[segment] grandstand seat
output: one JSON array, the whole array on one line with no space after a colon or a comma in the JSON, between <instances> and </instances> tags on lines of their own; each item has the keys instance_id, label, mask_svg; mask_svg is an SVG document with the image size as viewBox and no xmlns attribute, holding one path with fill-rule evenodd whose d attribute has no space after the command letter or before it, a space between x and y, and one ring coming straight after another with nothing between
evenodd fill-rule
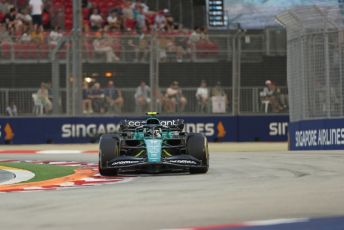
<instances>
[{"instance_id":1,"label":"grandstand seat","mask_svg":"<svg viewBox=\"0 0 344 230\"><path fill-rule=\"evenodd\" d=\"M90 42L85 41L83 45L86 55L85 56L88 60L92 60L94 57L94 51L93 44Z\"/></svg>"},{"instance_id":2,"label":"grandstand seat","mask_svg":"<svg viewBox=\"0 0 344 230\"><path fill-rule=\"evenodd\" d=\"M134 30L136 25L136 21L133 19L126 19L125 23L125 27L132 31L133 30Z\"/></svg>"},{"instance_id":3,"label":"grandstand seat","mask_svg":"<svg viewBox=\"0 0 344 230\"><path fill-rule=\"evenodd\" d=\"M9 58L11 58L11 44L6 42L4 42L1 44L2 58L8 59Z\"/></svg>"},{"instance_id":4,"label":"grandstand seat","mask_svg":"<svg viewBox=\"0 0 344 230\"><path fill-rule=\"evenodd\" d=\"M50 53L49 49L49 45L45 44L41 44L39 47L39 58L42 59L48 59L49 57L49 53Z\"/></svg>"},{"instance_id":5,"label":"grandstand seat","mask_svg":"<svg viewBox=\"0 0 344 230\"><path fill-rule=\"evenodd\" d=\"M65 20L65 29L67 30L71 30L73 26L73 24L72 20Z\"/></svg>"},{"instance_id":6,"label":"grandstand seat","mask_svg":"<svg viewBox=\"0 0 344 230\"><path fill-rule=\"evenodd\" d=\"M5 15L4 13L0 11L0 22L3 22Z\"/></svg>"},{"instance_id":7,"label":"grandstand seat","mask_svg":"<svg viewBox=\"0 0 344 230\"><path fill-rule=\"evenodd\" d=\"M83 18L84 20L88 20L89 18L90 13L90 9L88 8L83 8L82 12Z\"/></svg>"}]
</instances>

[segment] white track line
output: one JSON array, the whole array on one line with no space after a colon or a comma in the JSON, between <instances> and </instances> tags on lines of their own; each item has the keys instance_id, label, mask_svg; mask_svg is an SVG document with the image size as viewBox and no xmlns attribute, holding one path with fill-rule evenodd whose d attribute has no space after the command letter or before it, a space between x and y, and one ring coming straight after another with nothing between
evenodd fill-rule
<instances>
[{"instance_id":1,"label":"white track line","mask_svg":"<svg viewBox=\"0 0 344 230\"><path fill-rule=\"evenodd\" d=\"M83 152L79 150L43 150L41 151L37 151L37 154L80 154Z\"/></svg>"},{"instance_id":2,"label":"white track line","mask_svg":"<svg viewBox=\"0 0 344 230\"><path fill-rule=\"evenodd\" d=\"M0 183L0 185L5 185L14 184L30 180L31 179L36 175L30 171L21 169L14 168L8 167L4 167L0 166L0 169L11 173L15 175L15 178L9 180L4 182Z\"/></svg>"},{"instance_id":3,"label":"white track line","mask_svg":"<svg viewBox=\"0 0 344 230\"><path fill-rule=\"evenodd\" d=\"M287 224L293 223L306 222L310 220L307 218L293 218L291 219L275 219L269 220L255 221L251 221L245 222L245 225L254 226L266 226L270 225Z\"/></svg>"}]
</instances>

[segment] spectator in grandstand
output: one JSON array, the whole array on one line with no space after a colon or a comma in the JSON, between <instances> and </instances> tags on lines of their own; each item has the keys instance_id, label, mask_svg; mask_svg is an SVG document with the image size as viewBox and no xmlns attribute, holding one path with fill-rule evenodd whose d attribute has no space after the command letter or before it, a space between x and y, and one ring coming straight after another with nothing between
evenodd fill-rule
<instances>
[{"instance_id":1,"label":"spectator in grandstand","mask_svg":"<svg viewBox=\"0 0 344 230\"><path fill-rule=\"evenodd\" d=\"M63 34L61 31L61 28L59 26L55 26L53 30L52 29L50 33L49 34L49 44L53 46L56 46L60 39L61 40L63 36Z\"/></svg>"},{"instance_id":2,"label":"spectator in grandstand","mask_svg":"<svg viewBox=\"0 0 344 230\"><path fill-rule=\"evenodd\" d=\"M194 44L198 42L201 38L201 31L199 27L195 27L190 36L190 38L189 42L192 44Z\"/></svg>"},{"instance_id":3,"label":"spectator in grandstand","mask_svg":"<svg viewBox=\"0 0 344 230\"><path fill-rule=\"evenodd\" d=\"M18 114L17 107L14 102L11 102L10 105L9 104L6 108L6 115L11 117L19 115Z\"/></svg>"},{"instance_id":4,"label":"spectator in grandstand","mask_svg":"<svg viewBox=\"0 0 344 230\"><path fill-rule=\"evenodd\" d=\"M50 30L51 28L51 17L49 11L46 9L44 9L42 15L42 25L44 30Z\"/></svg>"},{"instance_id":5,"label":"spectator in grandstand","mask_svg":"<svg viewBox=\"0 0 344 230\"><path fill-rule=\"evenodd\" d=\"M46 114L52 111L52 104L49 98L49 94L47 85L43 82L42 82L39 89L38 88L37 95L38 99L40 100L44 108Z\"/></svg>"},{"instance_id":6,"label":"spectator in grandstand","mask_svg":"<svg viewBox=\"0 0 344 230\"><path fill-rule=\"evenodd\" d=\"M284 106L282 105L280 100L281 96L281 91L279 87L273 82L271 80L267 80L265 83L265 87L266 86L263 90L264 91L260 93L262 102L263 101L268 101L271 106L272 112L281 112L284 110Z\"/></svg>"},{"instance_id":7,"label":"spectator in grandstand","mask_svg":"<svg viewBox=\"0 0 344 230\"><path fill-rule=\"evenodd\" d=\"M88 96L91 99L92 103L92 107L94 112L99 113L104 113L105 111L104 107L105 99L105 95L103 90L101 89L100 84L101 83L96 82L91 89Z\"/></svg>"},{"instance_id":8,"label":"spectator in grandstand","mask_svg":"<svg viewBox=\"0 0 344 230\"><path fill-rule=\"evenodd\" d=\"M44 8L43 1L41 0L30 0L29 2L29 6L31 10L32 19L33 25L36 25L41 26L42 24L42 20L43 6Z\"/></svg>"},{"instance_id":9,"label":"spectator in grandstand","mask_svg":"<svg viewBox=\"0 0 344 230\"><path fill-rule=\"evenodd\" d=\"M25 9L22 9L20 13L17 17L19 19L23 22L24 25L31 26L32 24L32 17L29 13L29 12L27 8L23 8Z\"/></svg>"},{"instance_id":10,"label":"spectator in grandstand","mask_svg":"<svg viewBox=\"0 0 344 230\"><path fill-rule=\"evenodd\" d=\"M105 54L106 58L106 62L109 63L116 61L119 61L119 59L116 55L113 48L110 40L106 38L103 30L101 30L97 36L97 38L93 40L93 45L95 52L101 54Z\"/></svg>"},{"instance_id":11,"label":"spectator in grandstand","mask_svg":"<svg viewBox=\"0 0 344 230\"><path fill-rule=\"evenodd\" d=\"M92 105L92 101L90 97L89 98L90 92L90 90L87 82L85 81L83 84L82 94L83 98L83 102L82 100L83 106L83 113L87 114L88 113L93 113Z\"/></svg>"},{"instance_id":12,"label":"spectator in grandstand","mask_svg":"<svg viewBox=\"0 0 344 230\"><path fill-rule=\"evenodd\" d=\"M143 0L138 0L134 1L131 5L131 9L133 10L139 7L140 8L142 8L144 14L148 13L149 12L149 8L146 4L141 1Z\"/></svg>"},{"instance_id":13,"label":"spectator in grandstand","mask_svg":"<svg viewBox=\"0 0 344 230\"><path fill-rule=\"evenodd\" d=\"M115 112L119 113L121 112L124 101L123 97L122 96L121 90L120 90L114 86L114 83L111 79L108 83L107 87L105 90L106 101L107 109L108 112Z\"/></svg>"},{"instance_id":14,"label":"spectator in grandstand","mask_svg":"<svg viewBox=\"0 0 344 230\"><path fill-rule=\"evenodd\" d=\"M148 106L151 101L150 95L151 91L150 87L143 81L142 80L140 84L137 88L134 96L136 104L136 111L138 112L142 112L147 110L148 108Z\"/></svg>"},{"instance_id":15,"label":"spectator in grandstand","mask_svg":"<svg viewBox=\"0 0 344 230\"><path fill-rule=\"evenodd\" d=\"M195 95L197 100L197 111L202 112L207 112L209 103L209 92L206 81L204 80L202 80L200 86L197 90Z\"/></svg>"},{"instance_id":16,"label":"spectator in grandstand","mask_svg":"<svg viewBox=\"0 0 344 230\"><path fill-rule=\"evenodd\" d=\"M201 37L200 33L201 33L200 29L199 27L195 27L190 36L189 41L189 52L191 55L191 59L194 60L195 60L197 52L196 47L197 43L200 41Z\"/></svg>"},{"instance_id":17,"label":"spectator in grandstand","mask_svg":"<svg viewBox=\"0 0 344 230\"><path fill-rule=\"evenodd\" d=\"M125 0L122 6L122 14L125 19L129 18L133 18L133 11L131 7L131 1L127 0Z\"/></svg>"},{"instance_id":18,"label":"spectator in grandstand","mask_svg":"<svg viewBox=\"0 0 344 230\"><path fill-rule=\"evenodd\" d=\"M38 26L37 23L35 26L34 24L34 29L31 33L31 40L36 43L38 44L42 44L44 41L44 35L42 26Z\"/></svg>"},{"instance_id":19,"label":"spectator in grandstand","mask_svg":"<svg viewBox=\"0 0 344 230\"><path fill-rule=\"evenodd\" d=\"M222 85L220 81L217 81L215 86L214 86L211 91L211 95L212 99L214 97L223 97L223 98L225 102L226 111L227 110L228 110L230 106L229 103L229 99L226 93L224 87L223 89Z\"/></svg>"},{"instance_id":20,"label":"spectator in grandstand","mask_svg":"<svg viewBox=\"0 0 344 230\"><path fill-rule=\"evenodd\" d=\"M143 62L147 61L147 59L149 52L149 39L145 34L141 34L139 37L138 46L137 60Z\"/></svg>"},{"instance_id":21,"label":"spectator in grandstand","mask_svg":"<svg viewBox=\"0 0 344 230\"><path fill-rule=\"evenodd\" d=\"M9 3L5 0L0 0L0 12L4 13L4 14L8 13L9 7Z\"/></svg>"},{"instance_id":22,"label":"spectator in grandstand","mask_svg":"<svg viewBox=\"0 0 344 230\"><path fill-rule=\"evenodd\" d=\"M88 2L88 0L82 0L82 8L90 8L91 7L91 3Z\"/></svg>"},{"instance_id":23,"label":"spectator in grandstand","mask_svg":"<svg viewBox=\"0 0 344 230\"><path fill-rule=\"evenodd\" d=\"M118 17L117 13L114 9L113 12L112 10L107 18L107 22L110 30L111 29L119 30L120 28Z\"/></svg>"},{"instance_id":24,"label":"spectator in grandstand","mask_svg":"<svg viewBox=\"0 0 344 230\"><path fill-rule=\"evenodd\" d=\"M7 42L7 43L11 41L12 41L11 37L8 31L5 26L5 25L0 23L0 44L5 43L3 42Z\"/></svg>"},{"instance_id":25,"label":"spectator in grandstand","mask_svg":"<svg viewBox=\"0 0 344 230\"><path fill-rule=\"evenodd\" d=\"M141 4L137 4L135 5L134 14L134 18L136 21L136 31L139 33L141 33L146 30L146 20L144 10L142 5Z\"/></svg>"},{"instance_id":26,"label":"spectator in grandstand","mask_svg":"<svg viewBox=\"0 0 344 230\"><path fill-rule=\"evenodd\" d=\"M23 31L23 32L20 38L20 42L24 43L28 43L32 41L31 34L31 32L29 26L24 26Z\"/></svg>"},{"instance_id":27,"label":"spectator in grandstand","mask_svg":"<svg viewBox=\"0 0 344 230\"><path fill-rule=\"evenodd\" d=\"M11 35L15 35L15 28L17 15L17 11L14 7L9 10L9 11L5 16L3 20L6 25L7 30L9 31Z\"/></svg>"},{"instance_id":28,"label":"spectator in grandstand","mask_svg":"<svg viewBox=\"0 0 344 230\"><path fill-rule=\"evenodd\" d=\"M208 43L209 39L208 34L208 30L206 28L202 27L201 27L199 31L200 31L199 36L200 40L205 41L207 41Z\"/></svg>"},{"instance_id":29,"label":"spectator in grandstand","mask_svg":"<svg viewBox=\"0 0 344 230\"><path fill-rule=\"evenodd\" d=\"M157 15L155 16L154 23L154 27L156 31L164 31L166 23L166 19L165 14L169 13L168 12L168 9L164 9L164 10L159 11Z\"/></svg>"},{"instance_id":30,"label":"spectator in grandstand","mask_svg":"<svg viewBox=\"0 0 344 230\"><path fill-rule=\"evenodd\" d=\"M104 21L102 17L99 13L99 10L95 8L92 11L92 15L91 13L90 17L89 21L90 19L91 30L93 31L97 31L102 28L103 23Z\"/></svg>"},{"instance_id":31,"label":"spectator in grandstand","mask_svg":"<svg viewBox=\"0 0 344 230\"><path fill-rule=\"evenodd\" d=\"M174 21L174 19L170 13L169 12L168 10L165 14L166 22L165 27L165 31L169 32L173 32L174 29L176 25Z\"/></svg>"},{"instance_id":32,"label":"spectator in grandstand","mask_svg":"<svg viewBox=\"0 0 344 230\"><path fill-rule=\"evenodd\" d=\"M173 81L171 85L167 88L165 96L165 101L164 105L166 112L176 112L178 108L178 112L183 112L187 103L187 101L185 97L183 96L181 88L180 89L179 84L177 81Z\"/></svg>"}]
</instances>

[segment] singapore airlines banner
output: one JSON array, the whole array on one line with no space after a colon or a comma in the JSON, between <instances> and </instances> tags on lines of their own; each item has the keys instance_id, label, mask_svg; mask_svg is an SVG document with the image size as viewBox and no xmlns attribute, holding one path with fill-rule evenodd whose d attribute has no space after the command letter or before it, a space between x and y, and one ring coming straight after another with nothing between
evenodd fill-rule
<instances>
[{"instance_id":1,"label":"singapore airlines banner","mask_svg":"<svg viewBox=\"0 0 344 230\"><path fill-rule=\"evenodd\" d=\"M49 117L41 118L0 118L0 144L6 143L17 144L33 144L56 143L84 143L97 142L101 134L117 132L119 129L119 124L120 120L125 119L122 117ZM167 117L159 117L164 122L168 122L174 119L185 119L185 132L193 132L202 133L206 135L209 141L214 142L243 141L287 141L288 116L275 116L189 116ZM129 120L143 120L145 117L124 117Z\"/></svg>"},{"instance_id":2,"label":"singapore airlines banner","mask_svg":"<svg viewBox=\"0 0 344 230\"><path fill-rule=\"evenodd\" d=\"M334 119L328 120L327 118L323 120L313 120L305 121L293 122L289 124L290 146L290 150L329 150L344 149L344 119Z\"/></svg>"}]
</instances>

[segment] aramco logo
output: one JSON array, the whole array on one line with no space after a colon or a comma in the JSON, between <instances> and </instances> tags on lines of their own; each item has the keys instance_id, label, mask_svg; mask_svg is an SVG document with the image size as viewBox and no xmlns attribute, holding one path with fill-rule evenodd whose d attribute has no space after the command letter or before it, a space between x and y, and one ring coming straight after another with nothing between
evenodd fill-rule
<instances>
[{"instance_id":1,"label":"aramco logo","mask_svg":"<svg viewBox=\"0 0 344 230\"><path fill-rule=\"evenodd\" d=\"M0 138L4 140L6 144L7 143L10 143L14 138L14 133L12 128L10 124L8 123L7 122L3 128L0 124Z\"/></svg>"},{"instance_id":2,"label":"aramco logo","mask_svg":"<svg viewBox=\"0 0 344 230\"><path fill-rule=\"evenodd\" d=\"M226 133L225 127L224 126L222 122L223 121L219 121L216 127L217 129L217 138L220 139L225 137Z\"/></svg>"}]
</instances>

